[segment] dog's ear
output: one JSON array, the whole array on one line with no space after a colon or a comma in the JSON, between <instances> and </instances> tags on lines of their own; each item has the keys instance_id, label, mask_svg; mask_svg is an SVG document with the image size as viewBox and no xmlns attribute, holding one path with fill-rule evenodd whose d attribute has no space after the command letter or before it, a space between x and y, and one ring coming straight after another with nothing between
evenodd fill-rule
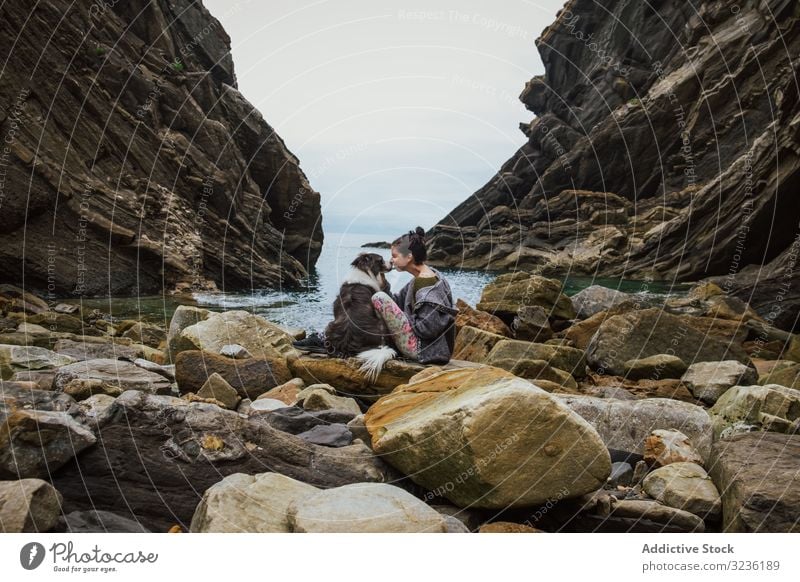
<instances>
[{"instance_id":1,"label":"dog's ear","mask_svg":"<svg viewBox=\"0 0 800 582\"><path fill-rule=\"evenodd\" d=\"M371 266L372 260L369 255L371 254L362 252L355 258L351 264L351 266L356 268L365 272L371 272Z\"/></svg>"},{"instance_id":2,"label":"dog's ear","mask_svg":"<svg viewBox=\"0 0 800 582\"><path fill-rule=\"evenodd\" d=\"M365 272L372 273L376 275L383 272L388 272L389 270L382 256L376 253L360 253L350 265Z\"/></svg>"}]
</instances>

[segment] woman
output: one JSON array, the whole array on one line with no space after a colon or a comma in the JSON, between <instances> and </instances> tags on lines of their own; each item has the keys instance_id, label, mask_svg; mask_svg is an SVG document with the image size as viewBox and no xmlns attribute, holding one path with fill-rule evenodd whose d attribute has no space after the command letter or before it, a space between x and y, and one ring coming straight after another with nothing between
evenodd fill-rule
<instances>
[{"instance_id":1,"label":"woman","mask_svg":"<svg viewBox=\"0 0 800 582\"><path fill-rule=\"evenodd\" d=\"M414 231L410 231L395 240L391 246L391 264L394 269L412 274L413 278L398 293L390 295L382 290L372 294L373 305L386 324L398 349L405 357L427 364L446 364L451 358L455 341L455 318L459 310L454 307L451 290L448 282L438 270L425 264L427 253L424 230L418 226Z\"/></svg>"}]
</instances>

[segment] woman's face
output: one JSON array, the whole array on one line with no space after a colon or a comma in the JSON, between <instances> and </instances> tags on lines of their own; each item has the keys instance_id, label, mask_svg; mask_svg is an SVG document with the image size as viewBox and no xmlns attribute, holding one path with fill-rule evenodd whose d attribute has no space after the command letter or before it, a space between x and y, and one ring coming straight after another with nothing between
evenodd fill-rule
<instances>
[{"instance_id":1,"label":"woman's face","mask_svg":"<svg viewBox=\"0 0 800 582\"><path fill-rule=\"evenodd\" d=\"M407 266L413 263L413 255L409 252L406 256L398 252L398 248L392 245L391 250L391 257L390 262L391 266L399 271L405 271Z\"/></svg>"}]
</instances>

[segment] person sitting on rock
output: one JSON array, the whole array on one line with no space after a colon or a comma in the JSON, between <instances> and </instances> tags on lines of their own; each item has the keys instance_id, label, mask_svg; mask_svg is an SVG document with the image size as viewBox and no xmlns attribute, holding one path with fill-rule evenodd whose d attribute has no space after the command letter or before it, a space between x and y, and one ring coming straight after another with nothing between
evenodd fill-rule
<instances>
[{"instance_id":1,"label":"person sitting on rock","mask_svg":"<svg viewBox=\"0 0 800 582\"><path fill-rule=\"evenodd\" d=\"M455 318L459 310L454 307L450 285L440 271L426 264L427 254L424 229L419 227L403 235L392 242L390 264L394 269L412 274L413 278L397 293L390 295L382 290L372 295L373 305L385 322L397 347L405 357L426 364L446 364L451 358L455 341Z\"/></svg>"}]
</instances>

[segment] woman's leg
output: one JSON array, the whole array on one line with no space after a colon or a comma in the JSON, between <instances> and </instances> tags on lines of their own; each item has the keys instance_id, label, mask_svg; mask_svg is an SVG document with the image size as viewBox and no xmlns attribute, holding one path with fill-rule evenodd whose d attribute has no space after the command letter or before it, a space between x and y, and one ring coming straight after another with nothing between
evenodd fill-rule
<instances>
[{"instance_id":1,"label":"woman's leg","mask_svg":"<svg viewBox=\"0 0 800 582\"><path fill-rule=\"evenodd\" d=\"M418 355L418 346L419 342L406 315L402 310L387 293L380 291L372 294L372 302L376 310L385 322L400 352L406 357L417 360Z\"/></svg>"}]
</instances>

